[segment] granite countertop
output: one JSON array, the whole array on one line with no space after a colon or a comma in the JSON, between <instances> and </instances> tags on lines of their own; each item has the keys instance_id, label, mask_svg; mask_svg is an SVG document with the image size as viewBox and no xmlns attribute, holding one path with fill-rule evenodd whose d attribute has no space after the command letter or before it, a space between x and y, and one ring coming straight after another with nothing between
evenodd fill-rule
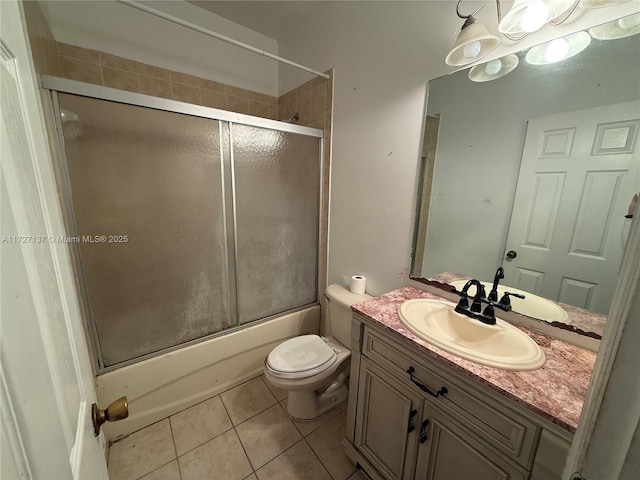
<instances>
[{"instance_id":1,"label":"granite countertop","mask_svg":"<svg viewBox=\"0 0 640 480\"><path fill-rule=\"evenodd\" d=\"M516 327L528 334L545 351L546 363L539 369L531 371L511 371L481 365L446 352L419 338L403 325L397 314L398 308L404 301L417 298L445 299L413 287L407 286L354 305L351 310L380 325L398 340L423 348L426 355L440 360L463 374L484 384L523 405L530 410L542 416L571 433L575 433L583 405L596 357L595 353L516 325Z\"/></svg>"},{"instance_id":2,"label":"granite countertop","mask_svg":"<svg viewBox=\"0 0 640 480\"><path fill-rule=\"evenodd\" d=\"M577 333L595 333L598 337L602 337L607 320L607 316L565 303L549 300L553 303L557 304L567 312L570 321L567 325L571 326L573 331L577 331ZM450 284L453 282L461 280L467 280L471 278L465 275L448 272L444 272L428 280L435 280L442 283ZM558 322L547 322L560 328L566 328L565 325Z\"/></svg>"}]
</instances>

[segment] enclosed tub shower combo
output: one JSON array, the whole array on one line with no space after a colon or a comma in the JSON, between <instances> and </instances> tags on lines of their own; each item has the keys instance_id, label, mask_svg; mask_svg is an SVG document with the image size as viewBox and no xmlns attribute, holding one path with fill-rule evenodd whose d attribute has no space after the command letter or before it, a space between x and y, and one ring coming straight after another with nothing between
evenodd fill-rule
<instances>
[{"instance_id":1,"label":"enclosed tub shower combo","mask_svg":"<svg viewBox=\"0 0 640 480\"><path fill-rule=\"evenodd\" d=\"M260 372L265 355L284 338L318 331L319 313L317 298L319 224L322 164L322 131L315 129L45 76L43 83L51 92L61 148L59 175L72 250L88 329L96 360L99 397L104 403L122 394L129 396L131 417L126 426L110 425L110 436L127 433L205 398Z\"/></svg>"}]
</instances>

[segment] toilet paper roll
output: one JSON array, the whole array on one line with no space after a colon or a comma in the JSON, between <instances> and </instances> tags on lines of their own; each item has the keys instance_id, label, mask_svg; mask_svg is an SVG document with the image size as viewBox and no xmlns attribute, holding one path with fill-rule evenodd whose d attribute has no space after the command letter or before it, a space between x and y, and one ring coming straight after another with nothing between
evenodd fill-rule
<instances>
[{"instance_id":1,"label":"toilet paper roll","mask_svg":"<svg viewBox=\"0 0 640 480\"><path fill-rule=\"evenodd\" d=\"M350 284L350 292L357 294L361 294L365 293L366 283L366 277L359 275L355 275L351 277Z\"/></svg>"}]
</instances>

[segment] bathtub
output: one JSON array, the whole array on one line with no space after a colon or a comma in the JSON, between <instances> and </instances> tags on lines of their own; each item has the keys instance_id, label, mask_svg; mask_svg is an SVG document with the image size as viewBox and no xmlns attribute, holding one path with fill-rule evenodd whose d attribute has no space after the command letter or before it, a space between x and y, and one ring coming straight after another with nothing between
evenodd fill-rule
<instances>
[{"instance_id":1,"label":"bathtub","mask_svg":"<svg viewBox=\"0 0 640 480\"><path fill-rule=\"evenodd\" d=\"M320 307L316 305L296 312L290 313L243 329L103 374L97 377L97 390L99 405L103 408L112 401L124 395L128 397L129 415L127 419L113 423L108 423L103 426L108 440L113 441L231 388L262 373L265 356L278 344L289 338L302 334L319 332Z\"/></svg>"}]
</instances>

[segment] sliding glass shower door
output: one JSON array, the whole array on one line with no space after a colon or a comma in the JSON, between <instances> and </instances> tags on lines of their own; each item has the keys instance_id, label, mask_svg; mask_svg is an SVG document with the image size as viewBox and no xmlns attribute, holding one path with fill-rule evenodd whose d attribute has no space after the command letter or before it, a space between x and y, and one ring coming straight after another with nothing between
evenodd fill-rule
<instances>
[{"instance_id":1,"label":"sliding glass shower door","mask_svg":"<svg viewBox=\"0 0 640 480\"><path fill-rule=\"evenodd\" d=\"M243 324L315 302L316 296L320 153L320 138L123 103L58 92L66 162L63 174L66 179L71 239L76 244L77 268L86 314L94 332L99 369L105 369Z\"/></svg>"}]
</instances>

